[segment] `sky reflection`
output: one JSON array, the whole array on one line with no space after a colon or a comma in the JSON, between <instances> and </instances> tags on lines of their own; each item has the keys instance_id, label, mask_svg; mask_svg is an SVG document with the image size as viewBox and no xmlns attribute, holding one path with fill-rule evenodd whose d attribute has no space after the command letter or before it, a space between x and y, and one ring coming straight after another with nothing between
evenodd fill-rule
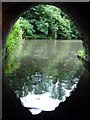
<instances>
[{"instance_id":1,"label":"sky reflection","mask_svg":"<svg viewBox=\"0 0 90 120\"><path fill-rule=\"evenodd\" d=\"M23 97L20 98L21 102L22 102L23 106L32 108L30 109L29 110L33 115L38 114L42 111L51 111L55 110L56 107L59 107L57 106L61 103L59 102L65 101L66 97L69 97L70 96L70 92L76 88L76 84L73 85L71 90L68 90L64 88L65 83L64 85L63 83L63 88L65 92L65 94L62 99L62 100L55 99L50 96L52 96L51 93L47 92L43 94L37 94L31 93L29 92L27 96Z\"/></svg>"}]
</instances>

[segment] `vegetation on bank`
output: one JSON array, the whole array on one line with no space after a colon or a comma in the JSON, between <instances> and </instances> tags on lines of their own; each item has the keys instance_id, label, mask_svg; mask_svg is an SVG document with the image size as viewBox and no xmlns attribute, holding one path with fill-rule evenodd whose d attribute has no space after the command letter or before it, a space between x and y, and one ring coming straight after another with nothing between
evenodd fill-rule
<instances>
[{"instance_id":1,"label":"vegetation on bank","mask_svg":"<svg viewBox=\"0 0 90 120\"><path fill-rule=\"evenodd\" d=\"M28 39L28 40L35 39L48 39L52 40L59 39L57 40L63 39L70 40L77 39L81 39L81 38L80 34L72 21L68 15L66 14L60 9L54 6L50 5L39 5L31 8L27 11L19 18L15 24L11 29L11 31L9 37L8 36L6 47L7 53L6 58L7 56L6 73L6 74L10 74L11 73L17 69L19 68L21 54L20 53L22 49L23 43L24 41Z\"/></svg>"},{"instance_id":2,"label":"vegetation on bank","mask_svg":"<svg viewBox=\"0 0 90 120\"><path fill-rule=\"evenodd\" d=\"M6 74L9 74L13 72L17 69L19 68L20 61L20 57L22 56L20 56L22 49L22 45L24 41L22 38L23 31L22 30L20 26L19 21L17 21L13 27L8 38L6 45L6 59L7 63L5 67L7 68L5 68L6 72L5 70Z\"/></svg>"}]
</instances>

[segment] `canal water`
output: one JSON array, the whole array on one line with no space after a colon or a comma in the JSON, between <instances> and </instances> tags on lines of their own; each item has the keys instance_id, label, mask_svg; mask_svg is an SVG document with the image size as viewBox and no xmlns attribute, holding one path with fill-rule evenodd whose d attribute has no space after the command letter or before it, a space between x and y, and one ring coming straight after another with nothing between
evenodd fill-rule
<instances>
[{"instance_id":1,"label":"canal water","mask_svg":"<svg viewBox=\"0 0 90 120\"><path fill-rule=\"evenodd\" d=\"M70 92L74 90L76 87L80 77L83 66L81 62L82 61L79 61L76 54L78 50L83 50L82 41L80 40L26 40L24 44L23 43L23 47L21 55L20 67L15 72L11 74L10 79L10 83L11 87L14 91L16 93L17 97L19 97L23 105L23 106L32 108L29 110L33 113L31 114L37 114L41 112L42 110L45 111L50 111L55 109L60 103L60 102L65 101L66 97L70 96Z\"/></svg>"}]
</instances>

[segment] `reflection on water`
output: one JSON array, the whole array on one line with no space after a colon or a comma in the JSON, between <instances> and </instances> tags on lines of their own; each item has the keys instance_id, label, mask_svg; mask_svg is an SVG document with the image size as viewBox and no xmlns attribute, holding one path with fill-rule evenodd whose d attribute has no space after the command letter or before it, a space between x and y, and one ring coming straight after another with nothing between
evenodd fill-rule
<instances>
[{"instance_id":1,"label":"reflection on water","mask_svg":"<svg viewBox=\"0 0 90 120\"><path fill-rule=\"evenodd\" d=\"M57 107L59 105L60 101L57 99L52 99L51 95L48 91L47 93L35 95L36 94L27 93L29 94L25 97L21 98L21 100L24 106L26 107L31 106L29 107L34 108L29 110L34 114L37 114L38 111L38 113L42 111L40 110L49 111L54 110L56 106Z\"/></svg>"},{"instance_id":2,"label":"reflection on water","mask_svg":"<svg viewBox=\"0 0 90 120\"><path fill-rule=\"evenodd\" d=\"M55 109L61 101L64 101L67 96L70 96L70 92L75 88L77 83L78 83L82 68L82 64L78 59L76 55L76 52L79 50L83 50L82 43L79 39L79 41L59 41L37 40L27 40L23 46L23 49L21 55L21 63L19 69L14 73L13 73L9 76L10 84L12 88L16 93L18 97L20 97L21 100L24 106L34 108L29 110L34 114L41 112L41 110L50 111Z\"/></svg>"},{"instance_id":3,"label":"reflection on water","mask_svg":"<svg viewBox=\"0 0 90 120\"><path fill-rule=\"evenodd\" d=\"M60 84L62 85L62 88L60 88L64 91L64 95L62 95L62 99L60 100L56 98L55 99L55 94L53 89L51 87L50 91L52 90L52 92L46 92L41 94L37 93L36 95L34 91L34 89L32 92L28 92L28 95L24 97L22 97L19 99L23 102L22 103L25 107L29 107L33 109L29 109L32 113L33 114L39 114L42 110L45 111L51 111L55 109L57 106L58 108L59 103L63 101L65 101L66 97L70 96L70 92L76 88L76 84L73 85L71 89L72 90L66 89L65 88L66 84L64 83ZM53 86L52 84L50 87Z\"/></svg>"}]
</instances>

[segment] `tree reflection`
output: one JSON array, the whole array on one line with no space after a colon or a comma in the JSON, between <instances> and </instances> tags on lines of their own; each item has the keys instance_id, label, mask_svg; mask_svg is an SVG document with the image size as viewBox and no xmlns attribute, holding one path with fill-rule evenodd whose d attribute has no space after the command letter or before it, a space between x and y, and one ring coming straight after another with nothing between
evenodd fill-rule
<instances>
[{"instance_id":1,"label":"tree reflection","mask_svg":"<svg viewBox=\"0 0 90 120\"><path fill-rule=\"evenodd\" d=\"M64 52L64 48L62 49L58 49L58 44L52 44L55 45L56 45L56 47L54 46L54 50L53 48L52 50L53 46L49 47L49 49L47 49L47 47L48 43L46 46L46 49L44 45L44 52L42 47L43 43L41 42L39 47L37 46L34 50L32 46L32 49L30 53L30 55L23 56L21 61L19 69L18 69L13 73L8 76L7 77L10 82L11 87L16 93L18 97L23 97L25 96L30 92L34 94L42 94L48 92L50 92L52 98L62 100L64 95L65 95L65 89L70 90L72 89L72 86L78 82L81 73L82 67L82 66L81 62L77 59L76 54L75 54L78 49L74 48L68 49L70 48L70 44L67 44L67 50L66 48ZM28 50L29 52L29 48L28 46ZM66 50L68 51L66 54ZM80 47L80 46L81 45L77 46ZM42 48L42 53L41 51ZM65 46L65 43L64 44Z\"/></svg>"}]
</instances>

